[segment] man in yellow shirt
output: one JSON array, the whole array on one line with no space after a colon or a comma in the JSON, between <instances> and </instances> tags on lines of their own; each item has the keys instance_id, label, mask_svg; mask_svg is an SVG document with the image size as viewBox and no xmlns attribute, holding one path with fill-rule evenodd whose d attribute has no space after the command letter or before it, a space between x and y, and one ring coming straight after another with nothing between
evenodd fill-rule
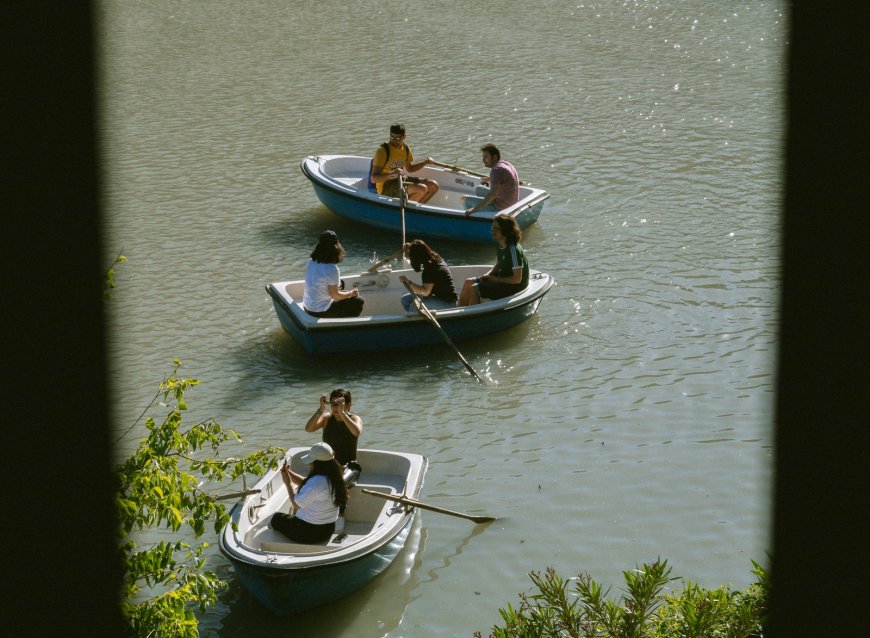
<instances>
[{"instance_id":1,"label":"man in yellow shirt","mask_svg":"<svg viewBox=\"0 0 870 638\"><path fill-rule=\"evenodd\" d=\"M419 170L433 161L431 156L416 164L413 163L413 155L409 147L405 143L406 134L404 125L400 123L391 125L389 143L380 145L374 155L371 168L370 180L375 186L379 194L398 198L400 194L400 174L410 200L419 203L425 203L438 191L438 185L434 179L419 178L408 175Z\"/></svg>"}]
</instances>

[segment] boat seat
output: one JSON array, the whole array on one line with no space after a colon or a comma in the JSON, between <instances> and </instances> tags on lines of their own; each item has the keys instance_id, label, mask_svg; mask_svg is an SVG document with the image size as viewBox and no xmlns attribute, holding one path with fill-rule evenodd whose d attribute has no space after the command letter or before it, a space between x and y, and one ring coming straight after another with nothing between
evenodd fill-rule
<instances>
[{"instance_id":1,"label":"boat seat","mask_svg":"<svg viewBox=\"0 0 870 638\"><path fill-rule=\"evenodd\" d=\"M361 493L362 486L356 486L350 489L350 497L344 513L345 523L343 531L347 536L339 543L334 542L340 533L333 534L331 539L309 544L295 543L289 540L282 534L274 530L267 524L260 524L254 534L245 541L264 552L312 554L331 551L335 548L351 544L371 533L385 509L395 505L390 501ZM397 493L391 486L366 483L363 487L388 494Z\"/></svg>"},{"instance_id":2,"label":"boat seat","mask_svg":"<svg viewBox=\"0 0 870 638\"><path fill-rule=\"evenodd\" d=\"M260 544L260 550L266 552L285 553L302 554L300 553L311 554L320 553L328 551L329 542L325 541L318 543L304 544L287 541L279 542L271 542L265 541Z\"/></svg>"},{"instance_id":3,"label":"boat seat","mask_svg":"<svg viewBox=\"0 0 870 638\"><path fill-rule=\"evenodd\" d=\"M336 548L343 547L354 543L371 533L374 527L375 521L347 521L343 530L332 535L330 539L314 543L307 544L297 543L287 540L273 540L264 540L259 544L260 550L266 552L303 554L314 554L332 551Z\"/></svg>"}]
</instances>

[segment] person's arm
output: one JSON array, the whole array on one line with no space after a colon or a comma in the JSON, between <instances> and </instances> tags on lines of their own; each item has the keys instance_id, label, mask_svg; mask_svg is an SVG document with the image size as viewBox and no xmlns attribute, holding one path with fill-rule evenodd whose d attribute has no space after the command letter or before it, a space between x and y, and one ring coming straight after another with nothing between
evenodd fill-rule
<instances>
[{"instance_id":1,"label":"person's arm","mask_svg":"<svg viewBox=\"0 0 870 638\"><path fill-rule=\"evenodd\" d=\"M490 176L481 180L481 184L485 184L484 180L491 181L490 190L480 203L466 211L466 216L475 213L491 204L498 196L500 192L504 187L504 180L500 179L500 174L501 168L495 168L490 171Z\"/></svg>"},{"instance_id":2,"label":"person's arm","mask_svg":"<svg viewBox=\"0 0 870 638\"><path fill-rule=\"evenodd\" d=\"M328 285L328 292L331 298L336 301L340 301L341 300L359 296L359 292L356 288L350 291L340 291L338 285L334 285L330 284L332 285Z\"/></svg>"},{"instance_id":3,"label":"person's arm","mask_svg":"<svg viewBox=\"0 0 870 638\"><path fill-rule=\"evenodd\" d=\"M415 164L411 164L410 162L406 162L405 166L405 170L409 172L416 172L434 161L431 157L427 157L420 162Z\"/></svg>"},{"instance_id":4,"label":"person's arm","mask_svg":"<svg viewBox=\"0 0 870 638\"><path fill-rule=\"evenodd\" d=\"M479 211L487 206L496 199L497 192L491 188L489 192L483 199L483 200L473 207L466 210L466 215L470 215Z\"/></svg>"},{"instance_id":5,"label":"person's arm","mask_svg":"<svg viewBox=\"0 0 870 638\"><path fill-rule=\"evenodd\" d=\"M305 432L314 432L324 427L328 419L328 415L325 411L328 402L328 398L326 394L321 394L319 407L308 420L305 425Z\"/></svg>"},{"instance_id":6,"label":"person's arm","mask_svg":"<svg viewBox=\"0 0 870 638\"><path fill-rule=\"evenodd\" d=\"M498 179L497 171L493 169L490 175L493 179L491 181L491 186L486 196L475 206L466 210L466 215L470 215L477 212L490 205L497 197L501 189L501 183ZM482 179L480 183L484 184L484 179ZM484 178L489 182L489 178Z\"/></svg>"},{"instance_id":7,"label":"person's arm","mask_svg":"<svg viewBox=\"0 0 870 638\"><path fill-rule=\"evenodd\" d=\"M511 275L507 276L497 276L493 274L498 270L498 263L485 275L480 278L498 283L511 284L521 284L524 267L524 257L521 258L516 250L511 247L512 265Z\"/></svg>"},{"instance_id":8,"label":"person's arm","mask_svg":"<svg viewBox=\"0 0 870 638\"><path fill-rule=\"evenodd\" d=\"M522 266L518 267L514 267L511 272L511 276L497 276L493 275L494 269L485 275L481 276L482 279L498 283L511 284L518 284L522 282L523 268Z\"/></svg>"},{"instance_id":9,"label":"person's arm","mask_svg":"<svg viewBox=\"0 0 870 638\"><path fill-rule=\"evenodd\" d=\"M291 509L290 514L293 514L298 508L295 498L294 477L295 473L291 472L289 465L285 462L280 471L284 483L288 491L289 497L291 504Z\"/></svg>"},{"instance_id":10,"label":"person's arm","mask_svg":"<svg viewBox=\"0 0 870 638\"><path fill-rule=\"evenodd\" d=\"M342 397L340 397L336 400L339 405L339 419L345 426L351 434L358 438L362 432L363 426L362 420L358 415L354 415L349 413Z\"/></svg>"},{"instance_id":11,"label":"person's arm","mask_svg":"<svg viewBox=\"0 0 870 638\"><path fill-rule=\"evenodd\" d=\"M402 283L407 282L411 290L422 297L429 296L434 286L434 283L427 283L417 284L403 275L402 274L399 278Z\"/></svg>"}]
</instances>

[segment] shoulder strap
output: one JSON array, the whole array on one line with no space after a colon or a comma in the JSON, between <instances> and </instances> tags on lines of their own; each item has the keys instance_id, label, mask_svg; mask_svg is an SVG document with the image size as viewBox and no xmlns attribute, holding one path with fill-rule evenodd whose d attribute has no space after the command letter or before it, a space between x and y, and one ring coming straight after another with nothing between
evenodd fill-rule
<instances>
[{"instance_id":1,"label":"shoulder strap","mask_svg":"<svg viewBox=\"0 0 870 638\"><path fill-rule=\"evenodd\" d=\"M367 184L367 189L371 192L377 192L377 188L375 184L371 181L371 172L373 164L374 158L370 161L369 172L366 178ZM385 142L380 146L384 148L386 155L384 166L388 163L389 159L390 152L390 148L389 143Z\"/></svg>"}]
</instances>

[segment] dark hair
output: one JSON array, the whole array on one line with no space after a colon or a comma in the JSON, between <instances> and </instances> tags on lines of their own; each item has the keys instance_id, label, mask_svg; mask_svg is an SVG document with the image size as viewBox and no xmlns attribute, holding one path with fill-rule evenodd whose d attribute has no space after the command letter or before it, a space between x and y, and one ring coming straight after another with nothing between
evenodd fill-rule
<instances>
[{"instance_id":1,"label":"dark hair","mask_svg":"<svg viewBox=\"0 0 870 638\"><path fill-rule=\"evenodd\" d=\"M521 230L515 219L507 214L501 213L494 216L493 223L497 224L502 234L505 238L508 244L519 244L521 237Z\"/></svg>"},{"instance_id":2,"label":"dark hair","mask_svg":"<svg viewBox=\"0 0 870 638\"><path fill-rule=\"evenodd\" d=\"M344 508L347 504L349 496L348 488L343 476L343 471L338 462L334 459L330 459L325 461L314 460L312 464L311 470L300 486L300 490L308 481L308 480L317 475L323 475L328 479L334 504L340 508Z\"/></svg>"},{"instance_id":3,"label":"dark hair","mask_svg":"<svg viewBox=\"0 0 870 638\"><path fill-rule=\"evenodd\" d=\"M400 123L393 123L390 128L390 133L397 135L403 135L404 136L406 132L404 124Z\"/></svg>"},{"instance_id":4,"label":"dark hair","mask_svg":"<svg viewBox=\"0 0 870 638\"><path fill-rule=\"evenodd\" d=\"M312 259L320 263L338 263L342 261L345 255L345 251L338 239L336 234L332 231L324 231L320 236L317 244L310 255Z\"/></svg>"},{"instance_id":5,"label":"dark hair","mask_svg":"<svg viewBox=\"0 0 870 638\"><path fill-rule=\"evenodd\" d=\"M416 239L411 242L407 252L414 272L420 272L423 265L427 263L436 264L442 260L441 256L437 253L422 240Z\"/></svg>"},{"instance_id":6,"label":"dark hair","mask_svg":"<svg viewBox=\"0 0 870 638\"><path fill-rule=\"evenodd\" d=\"M350 391L344 388L337 388L330 393L330 402L334 399L339 397L343 398L346 405L350 405L352 402L351 394Z\"/></svg>"},{"instance_id":7,"label":"dark hair","mask_svg":"<svg viewBox=\"0 0 870 638\"><path fill-rule=\"evenodd\" d=\"M494 156L500 160L500 152L498 147L494 144L487 144L482 146L480 150Z\"/></svg>"}]
</instances>

